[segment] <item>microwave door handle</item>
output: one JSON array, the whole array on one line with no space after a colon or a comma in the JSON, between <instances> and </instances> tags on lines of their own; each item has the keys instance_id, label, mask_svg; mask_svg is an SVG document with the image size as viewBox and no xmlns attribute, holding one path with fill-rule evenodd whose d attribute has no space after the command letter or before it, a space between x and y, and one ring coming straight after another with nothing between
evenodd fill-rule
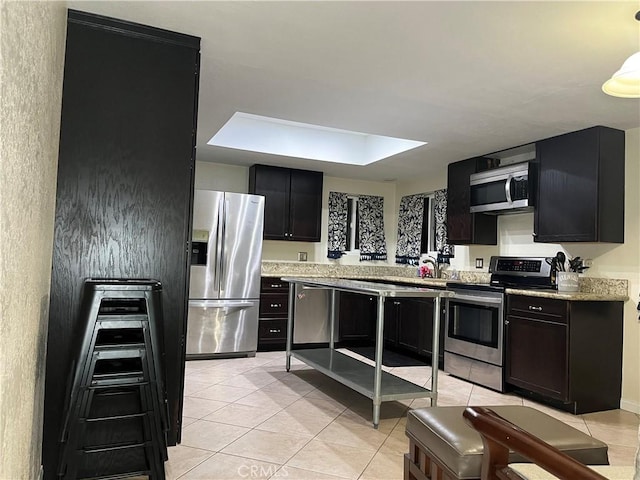
<instances>
[{"instance_id":1,"label":"microwave door handle","mask_svg":"<svg viewBox=\"0 0 640 480\"><path fill-rule=\"evenodd\" d=\"M506 199L509 204L513 203L511 195L511 185L513 180L513 176L509 175L506 182L505 183L505 189Z\"/></svg>"}]
</instances>

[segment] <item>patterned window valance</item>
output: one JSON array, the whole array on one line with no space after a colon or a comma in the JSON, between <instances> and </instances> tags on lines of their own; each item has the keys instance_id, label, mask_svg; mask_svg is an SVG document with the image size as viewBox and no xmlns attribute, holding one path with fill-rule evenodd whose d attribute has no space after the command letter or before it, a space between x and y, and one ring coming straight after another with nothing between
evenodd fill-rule
<instances>
[{"instance_id":1,"label":"patterned window valance","mask_svg":"<svg viewBox=\"0 0 640 480\"><path fill-rule=\"evenodd\" d=\"M384 232L383 211L383 197L375 196L359 195L357 200L360 261L371 260L386 260L387 256ZM348 198L347 193L329 192L328 248L328 258L337 259L344 255L347 248Z\"/></svg>"},{"instance_id":2,"label":"patterned window valance","mask_svg":"<svg viewBox=\"0 0 640 480\"><path fill-rule=\"evenodd\" d=\"M400 202L398 220L398 234L396 256L396 263L401 264L418 265L421 251L421 246L425 197L424 193L402 197Z\"/></svg>"},{"instance_id":3,"label":"patterned window valance","mask_svg":"<svg viewBox=\"0 0 640 480\"><path fill-rule=\"evenodd\" d=\"M358 202L359 214L360 257L360 261L367 260L387 260L387 255L384 232L383 209L383 197L379 196L369 196L361 195Z\"/></svg>"},{"instance_id":4,"label":"patterned window valance","mask_svg":"<svg viewBox=\"0 0 640 480\"><path fill-rule=\"evenodd\" d=\"M347 241L346 237L347 233L348 211L348 199L346 193L330 192L329 197L328 242L328 258L337 259L344 255L347 247Z\"/></svg>"}]
</instances>

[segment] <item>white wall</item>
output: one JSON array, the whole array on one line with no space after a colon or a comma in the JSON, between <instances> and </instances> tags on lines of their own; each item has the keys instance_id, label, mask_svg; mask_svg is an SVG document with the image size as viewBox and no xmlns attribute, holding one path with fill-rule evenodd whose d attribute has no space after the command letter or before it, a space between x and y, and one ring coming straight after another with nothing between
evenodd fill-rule
<instances>
[{"instance_id":1,"label":"white wall","mask_svg":"<svg viewBox=\"0 0 640 480\"><path fill-rule=\"evenodd\" d=\"M36 479L40 474L44 401L45 360L53 236L55 196L66 24L66 4L58 2L3 2L0 6L0 69L2 96L0 100L0 235L0 427L0 479Z\"/></svg>"},{"instance_id":2,"label":"white wall","mask_svg":"<svg viewBox=\"0 0 640 480\"><path fill-rule=\"evenodd\" d=\"M248 187L248 168L244 167L211 163L207 162L196 162L195 179L194 185L196 189L202 189L240 193L247 193Z\"/></svg>"}]
</instances>

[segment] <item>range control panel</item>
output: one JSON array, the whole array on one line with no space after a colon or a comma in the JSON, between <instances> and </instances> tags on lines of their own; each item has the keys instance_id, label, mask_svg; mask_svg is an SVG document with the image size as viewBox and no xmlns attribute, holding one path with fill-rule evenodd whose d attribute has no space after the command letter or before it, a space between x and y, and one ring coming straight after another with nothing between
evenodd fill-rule
<instances>
[{"instance_id":1,"label":"range control panel","mask_svg":"<svg viewBox=\"0 0 640 480\"><path fill-rule=\"evenodd\" d=\"M540 272L542 262L541 260L521 259L507 259L503 258L498 260L497 265L497 270L503 272L526 272L535 273Z\"/></svg>"},{"instance_id":2,"label":"range control panel","mask_svg":"<svg viewBox=\"0 0 640 480\"><path fill-rule=\"evenodd\" d=\"M551 264L543 257L514 257L492 256L490 261L489 272L493 274L504 275L523 276L532 276L549 277L551 273Z\"/></svg>"}]
</instances>

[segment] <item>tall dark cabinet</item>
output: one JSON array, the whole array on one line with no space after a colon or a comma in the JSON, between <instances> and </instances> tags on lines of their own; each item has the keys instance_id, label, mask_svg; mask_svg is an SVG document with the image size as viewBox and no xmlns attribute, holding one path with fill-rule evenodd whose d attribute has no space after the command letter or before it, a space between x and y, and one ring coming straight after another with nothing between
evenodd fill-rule
<instances>
[{"instance_id":1,"label":"tall dark cabinet","mask_svg":"<svg viewBox=\"0 0 640 480\"><path fill-rule=\"evenodd\" d=\"M183 388L188 276L188 258L193 188L200 38L69 10L63 96L46 369L43 459L45 478L55 478L59 452L59 436L69 374L72 370L74 336L84 328L78 316L83 283L86 278L152 278L163 282L162 302L167 394L170 414L169 445L179 443Z\"/></svg>"}]
</instances>

